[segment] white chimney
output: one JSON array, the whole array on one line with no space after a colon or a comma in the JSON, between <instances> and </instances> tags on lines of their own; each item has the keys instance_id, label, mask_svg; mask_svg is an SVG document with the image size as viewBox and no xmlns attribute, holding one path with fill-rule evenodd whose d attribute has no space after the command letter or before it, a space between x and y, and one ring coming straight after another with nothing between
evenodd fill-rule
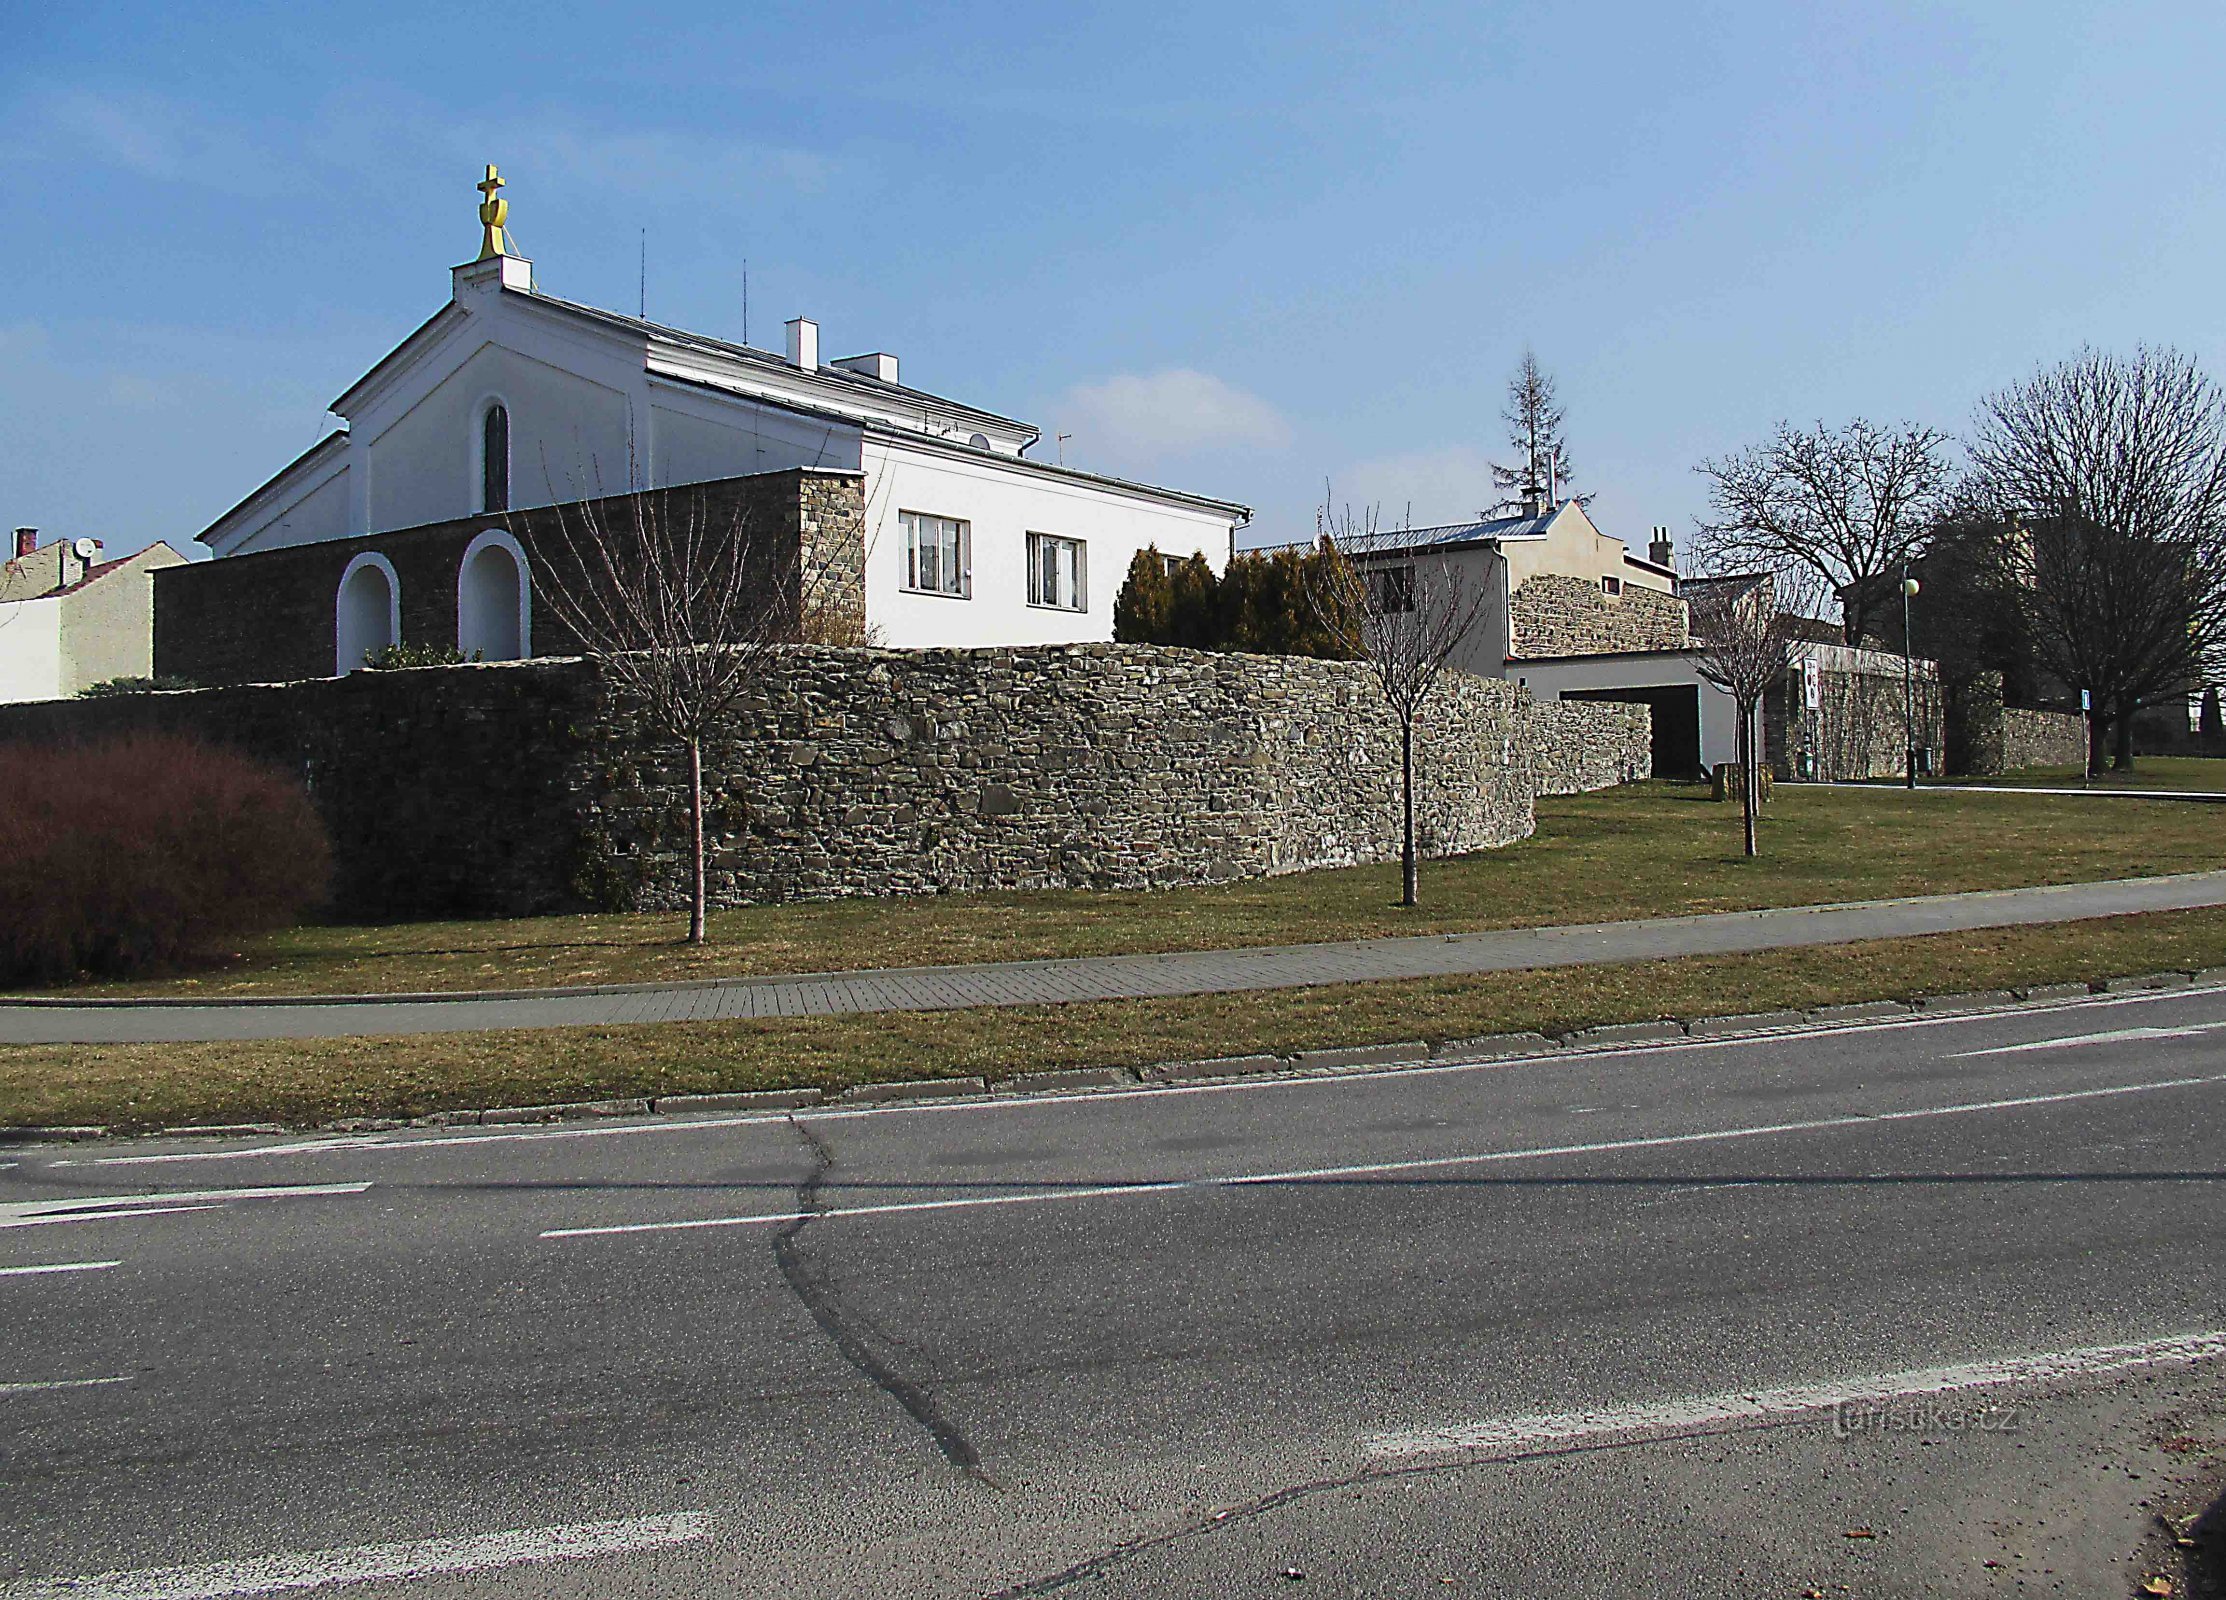
<instances>
[{"instance_id":1,"label":"white chimney","mask_svg":"<svg viewBox=\"0 0 2226 1600\"><path fill-rule=\"evenodd\" d=\"M787 358L791 364L805 371L816 371L819 365L819 328L815 321L801 317L787 321Z\"/></svg>"}]
</instances>

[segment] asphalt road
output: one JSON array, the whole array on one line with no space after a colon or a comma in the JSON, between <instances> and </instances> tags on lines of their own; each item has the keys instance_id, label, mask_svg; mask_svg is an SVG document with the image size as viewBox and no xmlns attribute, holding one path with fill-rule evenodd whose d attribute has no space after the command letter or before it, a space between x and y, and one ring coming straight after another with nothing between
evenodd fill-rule
<instances>
[{"instance_id":1,"label":"asphalt road","mask_svg":"<svg viewBox=\"0 0 2226 1600\"><path fill-rule=\"evenodd\" d=\"M2196 1439L2226 1434L2226 990L2179 991L1954 1017L1384 1073L760 1117L199 1144L175 1140L0 1150L0 1596L154 1600L342 1589L347 1595L1678 1594L2129 1593Z\"/></svg>"}]
</instances>

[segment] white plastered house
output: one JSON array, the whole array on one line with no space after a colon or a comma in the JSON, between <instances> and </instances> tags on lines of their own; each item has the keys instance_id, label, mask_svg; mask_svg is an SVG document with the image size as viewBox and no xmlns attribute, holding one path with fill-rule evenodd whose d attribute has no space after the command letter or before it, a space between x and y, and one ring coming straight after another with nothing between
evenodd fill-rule
<instances>
[{"instance_id":1,"label":"white plastered house","mask_svg":"<svg viewBox=\"0 0 2226 1600\"><path fill-rule=\"evenodd\" d=\"M1026 454L1041 436L1034 425L902 384L893 354L822 360L819 327L802 317L788 323L785 354L710 338L560 299L537 288L532 267L495 229L494 253L453 270L451 300L331 404L344 425L254 491L200 535L218 559L640 489L709 482L806 466L862 473L866 513L865 621L875 642L904 649L1109 641L1114 597L1138 549L1201 554L1220 570L1250 512L1238 503L1037 462Z\"/></svg>"}]
</instances>

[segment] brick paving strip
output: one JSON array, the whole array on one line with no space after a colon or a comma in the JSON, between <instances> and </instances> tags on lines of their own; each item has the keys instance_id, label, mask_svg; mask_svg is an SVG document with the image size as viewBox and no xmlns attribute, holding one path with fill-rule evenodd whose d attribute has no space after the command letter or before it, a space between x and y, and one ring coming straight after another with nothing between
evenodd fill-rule
<instances>
[{"instance_id":1,"label":"brick paving strip","mask_svg":"<svg viewBox=\"0 0 2226 1600\"><path fill-rule=\"evenodd\" d=\"M955 966L730 978L683 983L434 995L275 997L238 1000L74 1001L42 997L0 1000L0 1044L164 1042L337 1037L598 1025L635 1021L682 1001L692 1019L792 1017L1044 1003L1165 997L1735 953L2226 905L2226 870L2182 875L1641 920L1283 946L1067 958Z\"/></svg>"}]
</instances>

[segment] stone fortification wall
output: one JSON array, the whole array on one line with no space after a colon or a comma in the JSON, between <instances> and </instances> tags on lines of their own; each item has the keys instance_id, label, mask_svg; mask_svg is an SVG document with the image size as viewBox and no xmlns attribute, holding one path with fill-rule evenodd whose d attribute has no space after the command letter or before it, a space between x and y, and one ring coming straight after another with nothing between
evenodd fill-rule
<instances>
[{"instance_id":1,"label":"stone fortification wall","mask_svg":"<svg viewBox=\"0 0 2226 1600\"><path fill-rule=\"evenodd\" d=\"M971 651L784 650L705 752L713 892L719 903L1042 886L1140 887L1184 884L1397 858L1397 729L1361 665L1114 644ZM254 753L303 775L335 838L338 913L361 918L670 906L684 896L687 820L684 753L656 738L590 661L565 660L359 673L338 679L0 707L0 740L56 741L150 728L183 729ZM1609 782L1631 769L1629 707L1573 707L1543 716L1504 681L1451 676L1421 728L1418 815L1423 850L1435 856L1501 845L1529 834L1534 793Z\"/></svg>"},{"instance_id":2,"label":"stone fortification wall","mask_svg":"<svg viewBox=\"0 0 2226 1600\"><path fill-rule=\"evenodd\" d=\"M798 651L785 656L704 757L715 784L710 881L724 902L1060 886L1159 887L1388 859L1397 856L1397 727L1359 664L1121 645L956 651ZM1515 691L1501 681L1450 677L1419 734L1418 834L1423 851L1437 856L1505 844L1531 831L1531 787L1512 755L1518 729ZM609 904L672 905L682 893L684 771L677 753L657 748L621 706L599 724L577 810L604 875L594 897Z\"/></svg>"},{"instance_id":3,"label":"stone fortification wall","mask_svg":"<svg viewBox=\"0 0 2226 1600\"><path fill-rule=\"evenodd\" d=\"M1691 643L1686 603L1673 595L1627 585L1617 595L1608 595L1594 582L1563 574L1544 573L1523 580L1510 600L1511 656L1528 659L1683 648Z\"/></svg>"},{"instance_id":4,"label":"stone fortification wall","mask_svg":"<svg viewBox=\"0 0 2226 1600\"><path fill-rule=\"evenodd\" d=\"M1560 700L1525 704L1516 752L1529 774L1536 794L1561 795L1589 792L1647 778L1652 770L1652 712L1646 705L1602 701Z\"/></svg>"},{"instance_id":5,"label":"stone fortification wall","mask_svg":"<svg viewBox=\"0 0 2226 1600\"><path fill-rule=\"evenodd\" d=\"M577 829L570 819L583 730L593 726L598 700L592 671L577 662L359 672L345 678L0 706L0 741L96 739L138 731L179 731L248 753L301 776L323 817L334 846L334 907L345 917L371 920L414 916L510 914L562 909L584 903L572 889Z\"/></svg>"},{"instance_id":6,"label":"stone fortification wall","mask_svg":"<svg viewBox=\"0 0 2226 1600\"><path fill-rule=\"evenodd\" d=\"M2078 714L2005 706L2002 674L1984 670L1947 686L1947 758L1951 775L1989 776L2034 766L2082 766L2086 758L2085 719Z\"/></svg>"}]
</instances>

